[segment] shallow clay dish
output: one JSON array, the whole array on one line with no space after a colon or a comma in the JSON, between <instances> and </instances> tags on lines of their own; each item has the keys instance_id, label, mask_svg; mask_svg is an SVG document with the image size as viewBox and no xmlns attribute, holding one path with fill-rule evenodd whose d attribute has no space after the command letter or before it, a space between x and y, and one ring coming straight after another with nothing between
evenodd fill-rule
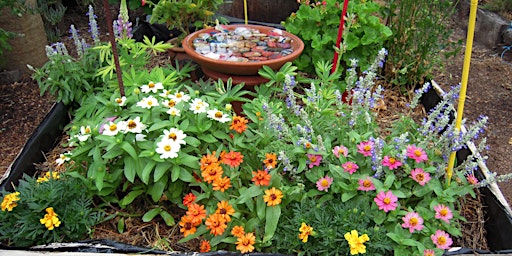
<instances>
[{"instance_id":1,"label":"shallow clay dish","mask_svg":"<svg viewBox=\"0 0 512 256\"><path fill-rule=\"evenodd\" d=\"M290 62L297 58L302 52L304 48L304 44L301 39L294 35L283 30L283 36L291 38L291 44L293 51L291 54L276 59L251 62L238 62L222 60L217 60L203 56L195 51L193 44L194 39L203 33L209 33L217 30L210 28L197 31L189 35L183 40L182 45L186 53L196 62L202 67L218 72L226 74L239 75L257 75L259 70L265 65L268 66L274 70L278 70L283 65L287 62ZM245 27L258 30L262 33L268 34L276 28L264 26L239 24L240 25L226 25L225 27L230 30L233 30L238 27Z\"/></svg>"}]
</instances>

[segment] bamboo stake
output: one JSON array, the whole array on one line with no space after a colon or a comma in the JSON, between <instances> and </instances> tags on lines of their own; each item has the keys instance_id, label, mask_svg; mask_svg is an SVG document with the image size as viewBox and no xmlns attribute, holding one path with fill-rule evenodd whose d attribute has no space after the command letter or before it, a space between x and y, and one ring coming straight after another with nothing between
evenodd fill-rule
<instances>
[{"instance_id":1,"label":"bamboo stake","mask_svg":"<svg viewBox=\"0 0 512 256\"><path fill-rule=\"evenodd\" d=\"M248 20L247 5L247 0L244 0L244 11L245 25L248 25Z\"/></svg>"}]
</instances>

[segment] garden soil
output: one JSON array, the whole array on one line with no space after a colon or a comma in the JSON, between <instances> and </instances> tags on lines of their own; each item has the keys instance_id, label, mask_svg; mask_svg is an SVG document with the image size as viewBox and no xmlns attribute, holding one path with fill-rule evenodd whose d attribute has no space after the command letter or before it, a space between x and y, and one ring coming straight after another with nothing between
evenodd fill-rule
<instances>
[{"instance_id":1,"label":"garden soil","mask_svg":"<svg viewBox=\"0 0 512 256\"><path fill-rule=\"evenodd\" d=\"M489 149L487 153L489 157L486 163L489 170L501 174L512 173L512 53L506 52L501 59L503 49L501 45L491 50L475 43L473 50L464 115L468 122L472 122L482 115L489 116L489 123L484 134L487 138ZM0 84L0 177L5 172L17 156L23 146L53 105L54 99L48 94L40 95L37 83L25 75L21 81L9 84ZM117 232L114 224L106 223L96 228L103 233L102 237L132 244L147 244L158 247L157 243L166 242L162 237L177 237L180 231L175 228L170 229L157 223L143 223L137 218L128 218L126 225L134 227L121 236ZM446 60L443 69L437 70L434 74L434 80L446 90L460 82L463 64L464 50L456 56ZM401 94L396 88L387 88L387 98L379 116L385 116L387 120L398 118L401 114L410 96ZM68 9L65 22L73 24L86 34L87 28L87 19L84 14L84 10ZM512 182L503 182L498 185L508 202L512 202ZM465 33L461 28L454 26L455 32L452 40L461 39L465 41ZM176 250L187 250L189 246L196 246L192 244ZM62 37L63 42L69 42L68 37ZM49 158L64 152L53 153ZM106 32L106 27L101 29Z\"/></svg>"}]
</instances>

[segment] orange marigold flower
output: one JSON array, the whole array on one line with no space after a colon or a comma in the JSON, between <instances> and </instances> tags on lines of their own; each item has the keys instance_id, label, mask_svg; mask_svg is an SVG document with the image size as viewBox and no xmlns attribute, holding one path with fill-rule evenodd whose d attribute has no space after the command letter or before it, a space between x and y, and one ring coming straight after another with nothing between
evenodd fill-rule
<instances>
[{"instance_id":1,"label":"orange marigold flower","mask_svg":"<svg viewBox=\"0 0 512 256\"><path fill-rule=\"evenodd\" d=\"M236 245L237 243L236 249L240 251L242 253L246 253L254 251L255 237L253 233L247 233L237 238L237 240Z\"/></svg>"},{"instance_id":2,"label":"orange marigold flower","mask_svg":"<svg viewBox=\"0 0 512 256\"><path fill-rule=\"evenodd\" d=\"M241 134L242 133L247 129L246 123L247 125L248 121L245 117L239 116L234 116L230 127L230 130L233 130Z\"/></svg>"},{"instance_id":3,"label":"orange marigold flower","mask_svg":"<svg viewBox=\"0 0 512 256\"><path fill-rule=\"evenodd\" d=\"M244 156L239 152L229 151L231 152L226 153L223 151L220 156L222 163L226 164L232 167L236 167L238 166L243 162L243 158Z\"/></svg>"},{"instance_id":4,"label":"orange marigold flower","mask_svg":"<svg viewBox=\"0 0 512 256\"><path fill-rule=\"evenodd\" d=\"M212 214L206 219L205 224L207 229L210 230L210 234L212 234L216 236L221 235L222 235L226 228L227 228L226 221L226 220L222 215L218 214Z\"/></svg>"},{"instance_id":5,"label":"orange marigold flower","mask_svg":"<svg viewBox=\"0 0 512 256\"><path fill-rule=\"evenodd\" d=\"M204 205L200 205L196 203L191 203L193 204L190 204L186 213L186 215L190 216L192 219L192 223L197 226L198 225L202 222L202 220L206 218L206 210L204 207Z\"/></svg>"},{"instance_id":6,"label":"orange marigold flower","mask_svg":"<svg viewBox=\"0 0 512 256\"><path fill-rule=\"evenodd\" d=\"M211 183L216 179L221 177L223 173L223 170L221 166L217 164L215 164L215 168L211 168L208 170L202 172L201 175L202 175L204 180L208 183Z\"/></svg>"},{"instance_id":7,"label":"orange marigold flower","mask_svg":"<svg viewBox=\"0 0 512 256\"><path fill-rule=\"evenodd\" d=\"M187 236L195 233L196 231L196 226L194 222L193 221L193 217L188 215L184 215L183 217L182 215L180 222L178 223L181 228L180 227L180 232L183 233L184 237L188 237Z\"/></svg>"},{"instance_id":8,"label":"orange marigold flower","mask_svg":"<svg viewBox=\"0 0 512 256\"><path fill-rule=\"evenodd\" d=\"M223 216L226 220L228 223L231 219L231 217L229 217L235 213L235 211L228 201L224 201L224 200L217 203L217 209L215 213L215 214L219 214Z\"/></svg>"},{"instance_id":9,"label":"orange marigold flower","mask_svg":"<svg viewBox=\"0 0 512 256\"><path fill-rule=\"evenodd\" d=\"M264 202L266 202L268 206L274 206L280 204L283 197L283 196L282 192L274 187L273 187L270 189L265 191L265 195L263 196Z\"/></svg>"},{"instance_id":10,"label":"orange marigold flower","mask_svg":"<svg viewBox=\"0 0 512 256\"><path fill-rule=\"evenodd\" d=\"M252 180L256 186L267 186L270 184L271 176L267 171L259 170L256 172L252 172L253 176Z\"/></svg>"},{"instance_id":11,"label":"orange marigold flower","mask_svg":"<svg viewBox=\"0 0 512 256\"><path fill-rule=\"evenodd\" d=\"M200 244L200 252L209 252L211 250L211 246L209 241L207 240L202 240Z\"/></svg>"},{"instance_id":12,"label":"orange marigold flower","mask_svg":"<svg viewBox=\"0 0 512 256\"><path fill-rule=\"evenodd\" d=\"M263 162L265 165L267 169L271 169L276 167L277 163L277 155L273 153L266 153L266 158Z\"/></svg>"},{"instance_id":13,"label":"orange marigold flower","mask_svg":"<svg viewBox=\"0 0 512 256\"><path fill-rule=\"evenodd\" d=\"M219 190L222 192L223 192L229 188L231 187L230 177L216 177L213 181L213 190Z\"/></svg>"},{"instance_id":14,"label":"orange marigold flower","mask_svg":"<svg viewBox=\"0 0 512 256\"><path fill-rule=\"evenodd\" d=\"M183 204L187 207L191 206L189 205L193 203L194 203L197 197L198 196L196 196L192 193L188 193L188 194L184 196L183 200Z\"/></svg>"},{"instance_id":15,"label":"orange marigold flower","mask_svg":"<svg viewBox=\"0 0 512 256\"><path fill-rule=\"evenodd\" d=\"M215 155L215 152L211 153L213 154L208 154L202 157L200 161L200 169L201 171L205 171L209 169L212 165L218 165L218 159Z\"/></svg>"},{"instance_id":16,"label":"orange marigold flower","mask_svg":"<svg viewBox=\"0 0 512 256\"><path fill-rule=\"evenodd\" d=\"M236 237L240 237L244 235L245 233L244 227L240 226L234 226L232 229L231 234Z\"/></svg>"}]
</instances>

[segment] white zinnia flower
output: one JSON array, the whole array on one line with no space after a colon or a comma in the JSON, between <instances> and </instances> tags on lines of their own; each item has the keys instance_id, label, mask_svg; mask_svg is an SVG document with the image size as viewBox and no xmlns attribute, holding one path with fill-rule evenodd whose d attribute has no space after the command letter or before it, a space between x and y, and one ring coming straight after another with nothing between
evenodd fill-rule
<instances>
[{"instance_id":1,"label":"white zinnia flower","mask_svg":"<svg viewBox=\"0 0 512 256\"><path fill-rule=\"evenodd\" d=\"M170 91L166 89L165 89L158 95L164 98L168 98L171 94L171 91Z\"/></svg>"},{"instance_id":2,"label":"white zinnia flower","mask_svg":"<svg viewBox=\"0 0 512 256\"><path fill-rule=\"evenodd\" d=\"M104 124L103 127L103 133L101 134L106 135L113 136L117 135L118 132L124 130L123 127L124 126L123 122L120 122L117 124L113 122L109 122L108 124Z\"/></svg>"},{"instance_id":3,"label":"white zinnia flower","mask_svg":"<svg viewBox=\"0 0 512 256\"><path fill-rule=\"evenodd\" d=\"M154 93L157 93L158 90L164 89L163 85L159 81L159 83L150 82L146 85L144 85L141 87L141 91L144 93L148 93L150 92Z\"/></svg>"},{"instance_id":4,"label":"white zinnia flower","mask_svg":"<svg viewBox=\"0 0 512 256\"><path fill-rule=\"evenodd\" d=\"M187 102L190 100L190 96L180 91L172 95L169 95L169 98L175 101L178 103L182 101Z\"/></svg>"},{"instance_id":5,"label":"white zinnia flower","mask_svg":"<svg viewBox=\"0 0 512 256\"><path fill-rule=\"evenodd\" d=\"M194 114L204 113L206 112L206 108L210 105L209 104L205 102L201 99L199 98L195 98L192 102L190 108L191 112L192 110Z\"/></svg>"},{"instance_id":6,"label":"white zinnia flower","mask_svg":"<svg viewBox=\"0 0 512 256\"><path fill-rule=\"evenodd\" d=\"M171 140L165 140L165 139L157 143L156 153L160 154L160 158L164 159L169 158L174 158L178 157L178 153L180 149L180 144L175 143Z\"/></svg>"},{"instance_id":7,"label":"white zinnia flower","mask_svg":"<svg viewBox=\"0 0 512 256\"><path fill-rule=\"evenodd\" d=\"M57 162L58 166L62 165L63 163L69 161L70 159L71 154L70 152L66 152L68 153L60 154L59 158L56 159L56 164Z\"/></svg>"},{"instance_id":8,"label":"white zinnia flower","mask_svg":"<svg viewBox=\"0 0 512 256\"><path fill-rule=\"evenodd\" d=\"M181 115L181 111L178 109L174 107L171 107L170 109L165 112L172 116L179 116Z\"/></svg>"},{"instance_id":9,"label":"white zinnia flower","mask_svg":"<svg viewBox=\"0 0 512 256\"><path fill-rule=\"evenodd\" d=\"M215 109L207 111L207 116L212 119L215 120L220 121L218 122L224 123L229 121L232 119L230 119L228 114L224 114L223 112L218 110L219 109Z\"/></svg>"},{"instance_id":10,"label":"white zinnia flower","mask_svg":"<svg viewBox=\"0 0 512 256\"><path fill-rule=\"evenodd\" d=\"M123 96L120 98L116 98L115 101L119 106L124 106L126 102L126 98L127 97Z\"/></svg>"},{"instance_id":11,"label":"white zinnia flower","mask_svg":"<svg viewBox=\"0 0 512 256\"><path fill-rule=\"evenodd\" d=\"M130 119L124 123L126 124L124 132L127 133L127 132L136 133L142 133L142 132L146 127L147 126L140 122L140 117L137 116L135 119Z\"/></svg>"},{"instance_id":12,"label":"white zinnia flower","mask_svg":"<svg viewBox=\"0 0 512 256\"><path fill-rule=\"evenodd\" d=\"M155 97L151 96L143 98L141 101L140 100L137 104L137 106L144 108L149 109L152 107L158 106L159 105L158 101Z\"/></svg>"},{"instance_id":13,"label":"white zinnia flower","mask_svg":"<svg viewBox=\"0 0 512 256\"><path fill-rule=\"evenodd\" d=\"M177 144L181 144L185 145L186 143L184 140L187 136L183 131L176 128L170 128L172 129L162 131L164 132L163 140L170 140Z\"/></svg>"},{"instance_id":14,"label":"white zinnia flower","mask_svg":"<svg viewBox=\"0 0 512 256\"><path fill-rule=\"evenodd\" d=\"M179 102L174 101L176 100L171 99L170 100L166 100L162 101L162 105L166 107L173 108L171 107L175 107L175 105Z\"/></svg>"},{"instance_id":15,"label":"white zinnia flower","mask_svg":"<svg viewBox=\"0 0 512 256\"><path fill-rule=\"evenodd\" d=\"M90 126L81 126L80 131L80 133L76 135L77 139L82 142L87 140L91 135L91 130Z\"/></svg>"}]
</instances>

